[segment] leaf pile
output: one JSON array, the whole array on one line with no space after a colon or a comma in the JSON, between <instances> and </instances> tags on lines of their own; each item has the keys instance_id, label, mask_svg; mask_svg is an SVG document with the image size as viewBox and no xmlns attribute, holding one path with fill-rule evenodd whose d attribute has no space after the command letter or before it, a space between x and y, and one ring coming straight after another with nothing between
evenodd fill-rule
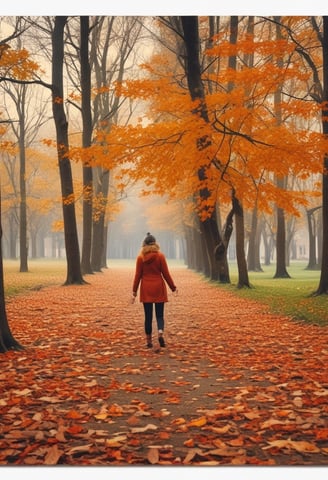
<instances>
[{"instance_id":1,"label":"leaf pile","mask_svg":"<svg viewBox=\"0 0 328 480\"><path fill-rule=\"evenodd\" d=\"M183 268L171 271L179 290L179 296L170 296L165 308L165 336L167 348L158 349L154 322L154 349L147 349L143 331L143 311L141 303L129 304L133 270L127 267L114 268L87 278L89 284L81 286L49 287L12 299L6 307L14 337L27 348L21 352L9 352L0 356L0 465L313 465L328 465L328 329L307 325L269 314L265 307L255 302L239 298L204 281L195 273Z\"/></svg>"}]
</instances>

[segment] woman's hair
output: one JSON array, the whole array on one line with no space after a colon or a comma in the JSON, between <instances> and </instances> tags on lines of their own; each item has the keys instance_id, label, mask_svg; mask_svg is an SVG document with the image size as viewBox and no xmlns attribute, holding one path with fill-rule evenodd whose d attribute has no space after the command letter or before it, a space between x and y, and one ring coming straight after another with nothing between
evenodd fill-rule
<instances>
[{"instance_id":1,"label":"woman's hair","mask_svg":"<svg viewBox=\"0 0 328 480\"><path fill-rule=\"evenodd\" d=\"M156 243L156 238L148 232L147 235L143 241L143 246L154 244Z\"/></svg>"}]
</instances>

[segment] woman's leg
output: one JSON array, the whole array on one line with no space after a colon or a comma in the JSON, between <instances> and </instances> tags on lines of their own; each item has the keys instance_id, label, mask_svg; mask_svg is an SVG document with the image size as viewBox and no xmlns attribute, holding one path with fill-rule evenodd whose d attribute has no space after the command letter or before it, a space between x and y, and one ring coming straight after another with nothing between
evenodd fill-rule
<instances>
[{"instance_id":1,"label":"woman's leg","mask_svg":"<svg viewBox=\"0 0 328 480\"><path fill-rule=\"evenodd\" d=\"M151 303L143 303L144 308L144 312L145 318L144 325L147 341L147 345L150 349L152 346L152 337L151 339L152 331L152 326L153 308L153 304Z\"/></svg>"},{"instance_id":2,"label":"woman's leg","mask_svg":"<svg viewBox=\"0 0 328 480\"><path fill-rule=\"evenodd\" d=\"M165 342L163 337L164 325L164 302L160 303L155 303L155 308L156 316L158 331L158 339L161 346L161 347L165 347Z\"/></svg>"}]
</instances>

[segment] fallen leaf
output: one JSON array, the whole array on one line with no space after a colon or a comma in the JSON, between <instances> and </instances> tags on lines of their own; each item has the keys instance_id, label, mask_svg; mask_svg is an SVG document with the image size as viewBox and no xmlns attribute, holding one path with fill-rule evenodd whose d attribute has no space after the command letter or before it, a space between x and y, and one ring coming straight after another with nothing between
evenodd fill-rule
<instances>
[{"instance_id":1,"label":"fallen leaf","mask_svg":"<svg viewBox=\"0 0 328 480\"><path fill-rule=\"evenodd\" d=\"M228 447L225 448L219 448L211 450L210 450L206 453L209 455L213 455L223 457L239 456L247 454L245 449L236 449Z\"/></svg>"},{"instance_id":2,"label":"fallen leaf","mask_svg":"<svg viewBox=\"0 0 328 480\"><path fill-rule=\"evenodd\" d=\"M231 425L228 424L222 427L218 427L212 426L213 425L208 426L208 430L213 431L215 433L222 434L226 433L230 430L231 426Z\"/></svg>"},{"instance_id":3,"label":"fallen leaf","mask_svg":"<svg viewBox=\"0 0 328 480\"><path fill-rule=\"evenodd\" d=\"M92 447L92 444L85 444L87 445L82 445L76 446L68 450L67 454L69 455L73 455L77 453L89 452L91 447Z\"/></svg>"},{"instance_id":4,"label":"fallen leaf","mask_svg":"<svg viewBox=\"0 0 328 480\"><path fill-rule=\"evenodd\" d=\"M193 449L187 453L187 454L183 461L183 464L188 464L193 460L196 455L202 455L203 453L204 452L200 449L196 448L197 449Z\"/></svg>"},{"instance_id":5,"label":"fallen leaf","mask_svg":"<svg viewBox=\"0 0 328 480\"><path fill-rule=\"evenodd\" d=\"M113 447L120 447L123 441L124 443L127 439L128 438L124 435L118 435L118 436L107 439L105 441L106 446Z\"/></svg>"},{"instance_id":6,"label":"fallen leaf","mask_svg":"<svg viewBox=\"0 0 328 480\"><path fill-rule=\"evenodd\" d=\"M191 421L186 424L187 427L200 427L204 426L207 422L207 420L206 416L202 416L202 417L197 418Z\"/></svg>"},{"instance_id":7,"label":"fallen leaf","mask_svg":"<svg viewBox=\"0 0 328 480\"><path fill-rule=\"evenodd\" d=\"M46 465L56 465L58 462L63 453L59 450L57 445L53 445L48 451L44 459L43 463Z\"/></svg>"},{"instance_id":8,"label":"fallen leaf","mask_svg":"<svg viewBox=\"0 0 328 480\"><path fill-rule=\"evenodd\" d=\"M24 396L28 395L33 392L32 391L31 389L26 388L22 390L14 390L13 393L18 396Z\"/></svg>"},{"instance_id":9,"label":"fallen leaf","mask_svg":"<svg viewBox=\"0 0 328 480\"><path fill-rule=\"evenodd\" d=\"M301 408L303 405L303 401L301 397L296 397L293 399L293 403L296 407Z\"/></svg>"},{"instance_id":10,"label":"fallen leaf","mask_svg":"<svg viewBox=\"0 0 328 480\"><path fill-rule=\"evenodd\" d=\"M193 447L195 446L195 442L194 439L191 438L189 439L185 441L184 441L183 445L184 443L184 446L189 447Z\"/></svg>"},{"instance_id":11,"label":"fallen leaf","mask_svg":"<svg viewBox=\"0 0 328 480\"><path fill-rule=\"evenodd\" d=\"M130 429L131 433L143 433L149 430L156 430L159 428L156 425L152 424L148 424L144 427L135 427Z\"/></svg>"},{"instance_id":12,"label":"fallen leaf","mask_svg":"<svg viewBox=\"0 0 328 480\"><path fill-rule=\"evenodd\" d=\"M292 441L290 438L286 440L276 440L268 442L269 446L263 447L264 450L274 447L281 449L285 448L292 449L293 449L301 453L318 453L321 451L318 447L311 443L306 441Z\"/></svg>"},{"instance_id":13,"label":"fallen leaf","mask_svg":"<svg viewBox=\"0 0 328 480\"><path fill-rule=\"evenodd\" d=\"M266 429L276 425L284 425L285 423L285 422L275 419L272 418L262 423L260 426L261 429Z\"/></svg>"},{"instance_id":14,"label":"fallen leaf","mask_svg":"<svg viewBox=\"0 0 328 480\"><path fill-rule=\"evenodd\" d=\"M159 461L159 452L158 448L149 448L147 456L148 461L152 464L157 464Z\"/></svg>"}]
</instances>

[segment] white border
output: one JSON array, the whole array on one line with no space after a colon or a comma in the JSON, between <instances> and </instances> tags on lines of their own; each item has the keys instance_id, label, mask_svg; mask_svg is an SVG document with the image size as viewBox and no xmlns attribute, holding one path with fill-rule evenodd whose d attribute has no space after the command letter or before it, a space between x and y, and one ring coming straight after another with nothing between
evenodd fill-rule
<instances>
[{"instance_id":1,"label":"white border","mask_svg":"<svg viewBox=\"0 0 328 480\"><path fill-rule=\"evenodd\" d=\"M56 15L112 15L116 16L129 15L259 15L269 16L274 15L328 15L328 2L321 0L279 0L272 1L254 0L243 1L239 0L95 0L94 2L79 0L41 2L40 0L21 0L7 1L1 0L0 9L0 15L27 15L31 16Z\"/></svg>"},{"instance_id":2,"label":"white border","mask_svg":"<svg viewBox=\"0 0 328 480\"><path fill-rule=\"evenodd\" d=\"M21 474L23 479L30 480L59 480L67 479L90 480L90 478L97 480L141 480L165 480L168 476L176 478L179 474L191 480L199 479L203 477L207 480L279 480L290 478L293 480L311 480L318 479L323 480L327 478L327 468L323 467L261 467L229 467L225 466L209 467L186 466L174 467L159 467L148 465L150 466L130 467L87 467L65 467L61 466L53 467L30 467L26 468L22 466L18 467L1 467L1 472L6 480L16 479Z\"/></svg>"}]
</instances>

